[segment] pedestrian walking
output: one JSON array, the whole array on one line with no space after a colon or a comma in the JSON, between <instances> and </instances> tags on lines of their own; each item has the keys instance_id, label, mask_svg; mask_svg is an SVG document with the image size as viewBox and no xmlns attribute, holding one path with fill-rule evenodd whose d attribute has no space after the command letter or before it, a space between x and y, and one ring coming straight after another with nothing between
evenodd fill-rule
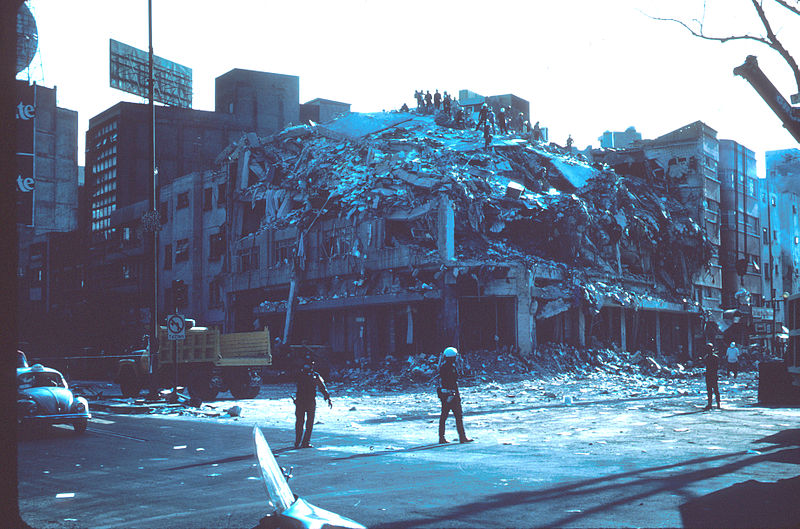
<instances>
[{"instance_id":1,"label":"pedestrian walking","mask_svg":"<svg viewBox=\"0 0 800 529\"><path fill-rule=\"evenodd\" d=\"M445 424L451 410L455 418L457 431L459 435L459 443L465 443L473 441L466 436L463 423L463 414L461 400L457 382L458 376L458 370L456 364L458 353L454 347L449 347L444 350L440 361L439 372L440 384L437 392L438 396L441 401L441 413L439 421L439 443L447 443L445 436Z\"/></svg>"},{"instance_id":2,"label":"pedestrian walking","mask_svg":"<svg viewBox=\"0 0 800 529\"><path fill-rule=\"evenodd\" d=\"M437 112L441 106L442 96L436 88L435 93L433 96L434 107Z\"/></svg>"},{"instance_id":3,"label":"pedestrian walking","mask_svg":"<svg viewBox=\"0 0 800 529\"><path fill-rule=\"evenodd\" d=\"M733 378L736 378L738 373L738 358L740 353L739 349L734 341L732 341L729 346L726 352L726 356L727 364L726 368L727 376L731 377L730 376L733 371Z\"/></svg>"},{"instance_id":4,"label":"pedestrian walking","mask_svg":"<svg viewBox=\"0 0 800 529\"><path fill-rule=\"evenodd\" d=\"M479 130L482 125L487 121L489 109L488 111L488 105L484 103L481 107L479 111L478 122L475 129L476 131Z\"/></svg>"},{"instance_id":5,"label":"pedestrian walking","mask_svg":"<svg viewBox=\"0 0 800 529\"><path fill-rule=\"evenodd\" d=\"M499 111L498 120L500 132L502 134L506 134L508 133L505 107L501 107Z\"/></svg>"},{"instance_id":6,"label":"pedestrian walking","mask_svg":"<svg viewBox=\"0 0 800 529\"><path fill-rule=\"evenodd\" d=\"M295 413L296 417L295 430L295 448L307 448L311 447L310 441L315 417L316 403L316 393L318 389L332 409L331 398L323 379L314 369L315 363L309 355L304 360L303 366L299 372L297 377L296 396L294 400L296 408ZM305 421L305 434L303 434Z\"/></svg>"},{"instance_id":7,"label":"pedestrian walking","mask_svg":"<svg viewBox=\"0 0 800 529\"><path fill-rule=\"evenodd\" d=\"M707 411L712 409L712 395L716 397L716 407L720 410L720 396L718 382L719 356L714 351L713 344L709 342L704 345L704 354L701 360L704 364L706 368L705 374L708 404L703 410Z\"/></svg>"}]
</instances>

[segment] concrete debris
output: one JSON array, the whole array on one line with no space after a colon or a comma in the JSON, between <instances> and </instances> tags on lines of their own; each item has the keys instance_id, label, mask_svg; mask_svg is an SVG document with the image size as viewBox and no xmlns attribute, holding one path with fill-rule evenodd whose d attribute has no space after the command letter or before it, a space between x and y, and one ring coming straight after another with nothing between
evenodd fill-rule
<instances>
[{"instance_id":1,"label":"concrete debris","mask_svg":"<svg viewBox=\"0 0 800 529\"><path fill-rule=\"evenodd\" d=\"M438 125L433 116L391 112L371 114L352 113L324 125L292 127L264 139L248 133L219 157L234 164L236 200L249 202L258 219L257 225L234 221L232 228L243 237L267 229L276 230L293 226L303 231L322 218L345 219L353 225L379 216L394 223L386 241L416 247L423 254L437 252L435 219L444 203L452 206L457 237L454 258L459 261L473 259L523 262L530 271L550 266L560 270L561 280L545 285L547 302L538 304L537 319L550 318L577 304L597 307L605 300L624 306L635 306L647 297L675 302L690 294L692 276L710 261L712 246L678 195L650 184L636 174L619 174L606 163L593 163L554 144L548 145L510 134L502 138L502 148L485 149L480 132ZM357 242L352 248L333 247L331 251L363 258ZM624 288L607 278L624 276L627 280ZM347 294L331 291L321 297L331 299ZM617 170L635 166L616 163Z\"/></svg>"}]
</instances>

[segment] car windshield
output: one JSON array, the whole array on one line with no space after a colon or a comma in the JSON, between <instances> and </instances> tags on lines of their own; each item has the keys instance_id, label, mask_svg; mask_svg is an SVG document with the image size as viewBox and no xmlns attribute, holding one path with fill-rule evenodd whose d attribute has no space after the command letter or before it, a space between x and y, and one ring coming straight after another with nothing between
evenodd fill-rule
<instances>
[{"instance_id":1,"label":"car windshield","mask_svg":"<svg viewBox=\"0 0 800 529\"><path fill-rule=\"evenodd\" d=\"M66 387L66 384L60 374L48 372L42 372L38 373L25 373L18 376L18 388L23 389L37 387Z\"/></svg>"}]
</instances>

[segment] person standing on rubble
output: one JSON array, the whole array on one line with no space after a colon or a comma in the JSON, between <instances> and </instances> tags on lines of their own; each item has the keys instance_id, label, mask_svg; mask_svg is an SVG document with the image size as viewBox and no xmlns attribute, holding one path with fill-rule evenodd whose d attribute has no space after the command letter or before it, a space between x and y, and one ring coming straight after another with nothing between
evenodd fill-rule
<instances>
[{"instance_id":1,"label":"person standing on rubble","mask_svg":"<svg viewBox=\"0 0 800 529\"><path fill-rule=\"evenodd\" d=\"M432 102L432 96L429 89L425 95L426 114L431 112Z\"/></svg>"},{"instance_id":2,"label":"person standing on rubble","mask_svg":"<svg viewBox=\"0 0 800 529\"><path fill-rule=\"evenodd\" d=\"M442 96L436 88L435 93L433 96L434 107L437 112L441 106Z\"/></svg>"},{"instance_id":3,"label":"person standing on rubble","mask_svg":"<svg viewBox=\"0 0 800 529\"><path fill-rule=\"evenodd\" d=\"M331 398L323 379L315 369L315 363L310 355L307 355L297 377L296 396L294 400L296 420L295 427L295 448L311 448L310 439L315 418L316 402L316 393L318 389L322 393L330 408L332 408ZM305 421L305 435L303 435L304 423Z\"/></svg>"},{"instance_id":4,"label":"person standing on rubble","mask_svg":"<svg viewBox=\"0 0 800 529\"><path fill-rule=\"evenodd\" d=\"M732 371L734 380L738 373L738 358L740 353L739 349L734 341L732 341L726 352L726 356L727 364L726 368L727 376L730 377Z\"/></svg>"},{"instance_id":5,"label":"person standing on rubble","mask_svg":"<svg viewBox=\"0 0 800 529\"><path fill-rule=\"evenodd\" d=\"M484 121L484 137L485 147L487 150L490 146L492 139L491 129L491 125L488 121Z\"/></svg>"},{"instance_id":6,"label":"person standing on rubble","mask_svg":"<svg viewBox=\"0 0 800 529\"><path fill-rule=\"evenodd\" d=\"M450 115L451 107L451 98L447 91L445 91L442 103L443 107L443 111L449 116Z\"/></svg>"},{"instance_id":7,"label":"person standing on rubble","mask_svg":"<svg viewBox=\"0 0 800 529\"><path fill-rule=\"evenodd\" d=\"M537 121L533 127L532 134L532 138L534 142L538 142L541 141L542 137L539 121Z\"/></svg>"},{"instance_id":8,"label":"person standing on rubble","mask_svg":"<svg viewBox=\"0 0 800 529\"><path fill-rule=\"evenodd\" d=\"M507 134L508 132L506 118L506 114L505 107L501 107L499 111L498 119L500 132L502 134Z\"/></svg>"},{"instance_id":9,"label":"person standing on rubble","mask_svg":"<svg viewBox=\"0 0 800 529\"><path fill-rule=\"evenodd\" d=\"M458 356L458 351L453 347L449 347L444 350L440 361L439 372L440 383L437 392L439 398L441 402L441 412L439 422L439 443L443 444L448 442L445 437L445 424L451 410L455 418L460 443L466 443L474 441L467 437L465 431L463 423L463 414L460 394L457 382L459 373L455 363Z\"/></svg>"},{"instance_id":10,"label":"person standing on rubble","mask_svg":"<svg viewBox=\"0 0 800 529\"><path fill-rule=\"evenodd\" d=\"M484 103L481 107L479 112L479 116L478 123L476 126L475 131L479 130L481 126L487 122L488 114L488 105Z\"/></svg>"},{"instance_id":11,"label":"person standing on rubble","mask_svg":"<svg viewBox=\"0 0 800 529\"><path fill-rule=\"evenodd\" d=\"M720 396L718 382L719 356L715 353L713 344L709 342L703 346L703 355L700 360L704 363L706 369L705 376L708 402L703 411L708 411L712 409L712 396L716 396L716 407L720 410Z\"/></svg>"},{"instance_id":12,"label":"person standing on rubble","mask_svg":"<svg viewBox=\"0 0 800 529\"><path fill-rule=\"evenodd\" d=\"M496 134L496 126L495 128L496 121L496 117L494 112L492 108L490 106L488 109L488 120L491 125L493 135L495 132Z\"/></svg>"},{"instance_id":13,"label":"person standing on rubble","mask_svg":"<svg viewBox=\"0 0 800 529\"><path fill-rule=\"evenodd\" d=\"M571 152L574 141L571 136L571 134L569 134L567 139L566 142L566 147L569 152L570 150Z\"/></svg>"}]
</instances>

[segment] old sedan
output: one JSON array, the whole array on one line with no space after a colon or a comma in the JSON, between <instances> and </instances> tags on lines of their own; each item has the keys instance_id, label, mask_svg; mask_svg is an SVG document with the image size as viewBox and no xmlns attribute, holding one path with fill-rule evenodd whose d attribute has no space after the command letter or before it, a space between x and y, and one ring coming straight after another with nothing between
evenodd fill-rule
<instances>
[{"instance_id":1,"label":"old sedan","mask_svg":"<svg viewBox=\"0 0 800 529\"><path fill-rule=\"evenodd\" d=\"M31 367L17 368L17 380L18 390L17 403L19 424L71 424L77 433L81 433L85 431L91 416L87 400L82 397L75 397L59 371L37 364Z\"/></svg>"}]
</instances>

